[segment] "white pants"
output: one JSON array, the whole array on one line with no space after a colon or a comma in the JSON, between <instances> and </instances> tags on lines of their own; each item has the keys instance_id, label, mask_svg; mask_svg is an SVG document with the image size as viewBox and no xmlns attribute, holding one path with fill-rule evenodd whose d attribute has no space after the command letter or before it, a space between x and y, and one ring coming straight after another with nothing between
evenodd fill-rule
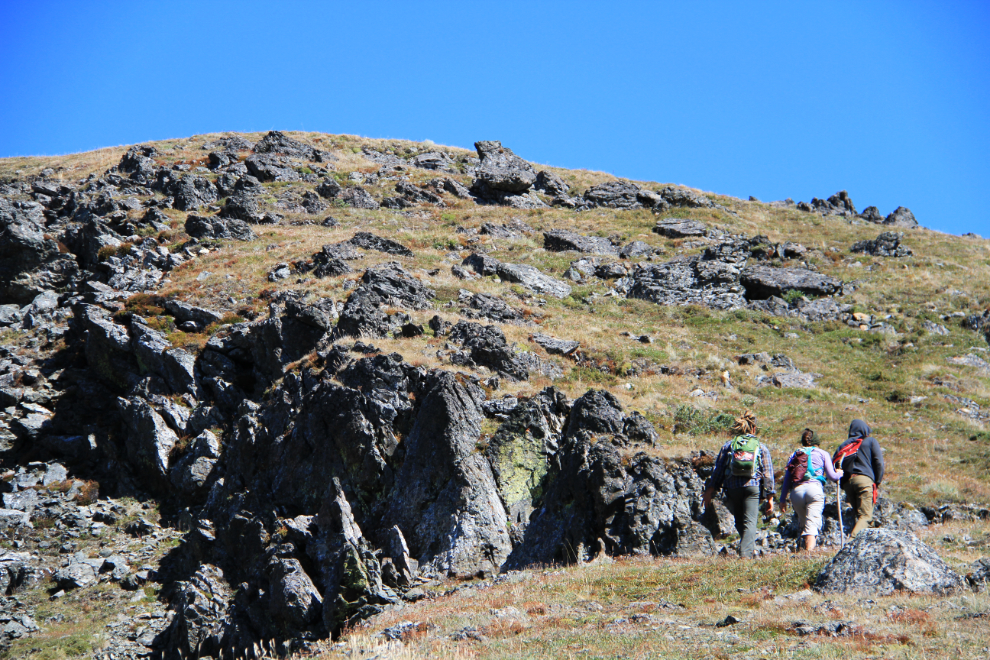
<instances>
[{"instance_id":1,"label":"white pants","mask_svg":"<svg viewBox=\"0 0 990 660\"><path fill-rule=\"evenodd\" d=\"M803 529L801 536L817 536L822 525L822 517L825 500L824 488L819 481L809 481L798 485L791 490L790 497L791 504L798 518L799 528Z\"/></svg>"}]
</instances>

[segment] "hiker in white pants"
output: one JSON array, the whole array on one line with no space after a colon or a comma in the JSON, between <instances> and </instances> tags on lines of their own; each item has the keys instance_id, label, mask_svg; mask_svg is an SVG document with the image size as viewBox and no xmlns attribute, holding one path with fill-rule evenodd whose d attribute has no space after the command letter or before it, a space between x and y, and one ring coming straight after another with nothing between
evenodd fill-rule
<instances>
[{"instance_id":1,"label":"hiker in white pants","mask_svg":"<svg viewBox=\"0 0 990 660\"><path fill-rule=\"evenodd\" d=\"M806 552L816 548L816 539L822 524L822 516L825 500L824 483L828 480L836 483L842 477L843 472L834 468L829 454L818 447L821 438L810 429L805 429L801 436L802 448L794 452L788 460L781 491L780 506L781 513L786 512L789 494L791 503L797 516Z\"/></svg>"}]
</instances>

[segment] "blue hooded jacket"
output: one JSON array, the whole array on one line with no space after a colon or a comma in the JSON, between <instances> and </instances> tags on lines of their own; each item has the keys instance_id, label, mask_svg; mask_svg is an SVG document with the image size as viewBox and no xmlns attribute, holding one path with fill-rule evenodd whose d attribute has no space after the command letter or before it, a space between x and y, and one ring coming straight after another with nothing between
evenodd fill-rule
<instances>
[{"instance_id":1,"label":"blue hooded jacket","mask_svg":"<svg viewBox=\"0 0 990 660\"><path fill-rule=\"evenodd\" d=\"M833 461L843 447L861 438L863 441L857 453L843 460L839 467L845 472L841 483L846 484L851 474L859 474L867 476L878 485L882 482L885 467L882 450L877 440L871 436L871 428L863 421L855 418L850 425L847 440L842 443L833 455Z\"/></svg>"}]
</instances>

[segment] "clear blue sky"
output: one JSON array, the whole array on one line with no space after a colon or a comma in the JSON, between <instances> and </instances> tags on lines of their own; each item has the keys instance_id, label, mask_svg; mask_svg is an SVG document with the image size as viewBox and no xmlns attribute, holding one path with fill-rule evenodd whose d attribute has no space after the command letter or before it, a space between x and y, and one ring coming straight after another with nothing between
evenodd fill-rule
<instances>
[{"instance_id":1,"label":"clear blue sky","mask_svg":"<svg viewBox=\"0 0 990 660\"><path fill-rule=\"evenodd\" d=\"M859 209L875 204L885 215L901 204L912 209L924 226L952 233L990 233L990 3L984 2L535 2L249 2L57 2L0 0L0 156L63 153L215 131L306 130L419 140L469 147L478 139L498 139L532 162L604 170L619 176L678 183L746 198L811 200L846 188Z\"/></svg>"}]
</instances>

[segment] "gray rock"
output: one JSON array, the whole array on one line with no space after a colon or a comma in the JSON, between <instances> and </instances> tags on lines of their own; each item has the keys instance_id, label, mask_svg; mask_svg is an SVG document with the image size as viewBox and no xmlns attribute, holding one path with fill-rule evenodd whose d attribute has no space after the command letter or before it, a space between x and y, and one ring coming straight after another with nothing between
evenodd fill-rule
<instances>
[{"instance_id":1,"label":"gray rock","mask_svg":"<svg viewBox=\"0 0 990 660\"><path fill-rule=\"evenodd\" d=\"M257 235L253 232L247 223L237 218L223 218L219 216L199 216L190 214L187 218L185 224L185 230L187 234L195 238L220 240L229 239L246 241L256 239Z\"/></svg>"},{"instance_id":2,"label":"gray rock","mask_svg":"<svg viewBox=\"0 0 990 660\"><path fill-rule=\"evenodd\" d=\"M869 222L876 224L883 224L883 217L876 206L867 206L859 216L861 218Z\"/></svg>"},{"instance_id":3,"label":"gray rock","mask_svg":"<svg viewBox=\"0 0 990 660\"><path fill-rule=\"evenodd\" d=\"M185 211L195 210L202 206L210 204L218 200L218 194L216 188L210 180L200 176L187 175L171 183L166 192L174 198L174 208Z\"/></svg>"},{"instance_id":4,"label":"gray rock","mask_svg":"<svg viewBox=\"0 0 990 660\"><path fill-rule=\"evenodd\" d=\"M175 464L170 471L170 480L173 485L182 492L188 495L195 496L203 493L209 483L209 479L220 456L220 442L211 431L203 431L192 441L186 453Z\"/></svg>"},{"instance_id":5,"label":"gray rock","mask_svg":"<svg viewBox=\"0 0 990 660\"><path fill-rule=\"evenodd\" d=\"M253 148L256 153L275 153L304 159L310 161L326 163L336 161L335 157L328 152L320 150L287 136L282 132L272 130L255 144Z\"/></svg>"},{"instance_id":6,"label":"gray rock","mask_svg":"<svg viewBox=\"0 0 990 660\"><path fill-rule=\"evenodd\" d=\"M96 583L98 579L98 569L91 564L86 562L80 561L73 557L68 566L59 569L54 573L53 578L57 585L62 589L68 590L87 587ZM102 564L102 559L98 561Z\"/></svg>"},{"instance_id":7,"label":"gray rock","mask_svg":"<svg viewBox=\"0 0 990 660\"><path fill-rule=\"evenodd\" d=\"M898 207L884 219L883 224L887 226L910 229L919 227L919 224L911 211L905 207Z\"/></svg>"},{"instance_id":8,"label":"gray rock","mask_svg":"<svg viewBox=\"0 0 990 660\"><path fill-rule=\"evenodd\" d=\"M23 511L8 509L0 509L0 529L6 530L12 528L29 528L33 527L30 521L29 515Z\"/></svg>"},{"instance_id":9,"label":"gray rock","mask_svg":"<svg viewBox=\"0 0 990 660\"><path fill-rule=\"evenodd\" d=\"M625 259L637 257L648 257L654 253L654 248L648 244L642 241L633 241L622 247L619 252L619 256Z\"/></svg>"},{"instance_id":10,"label":"gray rock","mask_svg":"<svg viewBox=\"0 0 990 660\"><path fill-rule=\"evenodd\" d=\"M965 580L954 571L930 548L909 532L880 529L865 529L848 541L846 545L819 574L813 588L822 594L843 593L883 596L901 591L916 594L948 595L965 586Z\"/></svg>"},{"instance_id":11,"label":"gray rock","mask_svg":"<svg viewBox=\"0 0 990 660\"><path fill-rule=\"evenodd\" d=\"M377 236L369 232L358 232L347 242L357 247L405 257L414 257L412 251L395 241Z\"/></svg>"},{"instance_id":12,"label":"gray rock","mask_svg":"<svg viewBox=\"0 0 990 660\"><path fill-rule=\"evenodd\" d=\"M518 283L536 293L549 295L559 298L564 298L571 294L571 287L565 283L544 274L531 265L500 263L497 268L497 273L502 279L512 282Z\"/></svg>"},{"instance_id":13,"label":"gray rock","mask_svg":"<svg viewBox=\"0 0 990 660\"><path fill-rule=\"evenodd\" d=\"M276 620L280 620L295 628L303 628L319 619L322 614L323 600L318 590L297 559L291 558L273 559L269 567L270 575L270 613Z\"/></svg>"},{"instance_id":14,"label":"gray rock","mask_svg":"<svg viewBox=\"0 0 990 660\"><path fill-rule=\"evenodd\" d=\"M532 335L532 339L549 353L564 355L569 355L578 349L581 343L577 341L561 340L542 334L539 333Z\"/></svg>"},{"instance_id":15,"label":"gray rock","mask_svg":"<svg viewBox=\"0 0 990 660\"><path fill-rule=\"evenodd\" d=\"M705 224L695 220L674 218L659 221L653 229L654 232L669 238L697 237L706 235L708 229Z\"/></svg>"},{"instance_id":16,"label":"gray rock","mask_svg":"<svg viewBox=\"0 0 990 660\"><path fill-rule=\"evenodd\" d=\"M628 297L643 299L666 305L684 305L695 304L717 309L735 309L745 306L744 290L740 280L741 271L736 264L722 261L710 261L695 257L680 259L660 264L637 264L625 285Z\"/></svg>"},{"instance_id":17,"label":"gray rock","mask_svg":"<svg viewBox=\"0 0 990 660\"><path fill-rule=\"evenodd\" d=\"M442 573L472 575L481 570L497 572L512 548L508 532L508 517L499 495L489 462L475 448L483 417L480 408L480 388L465 388L452 373L438 372L430 375L426 383L425 396L414 426L405 441L406 458L396 477L395 492L403 494L391 500L385 519L386 527L397 525L404 532L411 554Z\"/></svg>"},{"instance_id":18,"label":"gray rock","mask_svg":"<svg viewBox=\"0 0 990 660\"><path fill-rule=\"evenodd\" d=\"M491 189L512 193L526 192L536 181L536 172L530 164L517 156L509 149L502 146L501 142L495 141L479 141L474 144L480 159L480 164L476 169L476 182L480 182Z\"/></svg>"},{"instance_id":19,"label":"gray rock","mask_svg":"<svg viewBox=\"0 0 990 660\"><path fill-rule=\"evenodd\" d=\"M344 189L341 193L336 196L337 200L352 207L373 210L379 208L379 203L363 188L359 186L352 186Z\"/></svg>"},{"instance_id":20,"label":"gray rock","mask_svg":"<svg viewBox=\"0 0 990 660\"><path fill-rule=\"evenodd\" d=\"M559 176L554 173L545 170L541 170L537 174L533 187L537 190L541 191L550 196L555 196L568 195L569 187Z\"/></svg>"},{"instance_id":21,"label":"gray rock","mask_svg":"<svg viewBox=\"0 0 990 660\"><path fill-rule=\"evenodd\" d=\"M658 192L667 203L671 206L687 207L708 208L715 206L708 198L697 194L687 189L674 186L665 186Z\"/></svg>"},{"instance_id":22,"label":"gray rock","mask_svg":"<svg viewBox=\"0 0 990 660\"><path fill-rule=\"evenodd\" d=\"M780 296L789 291L794 290L808 295L821 296L832 295L842 292L842 283L834 278L804 268L777 268L769 266L750 266L742 271L740 281L745 286L748 299L764 299L774 296Z\"/></svg>"},{"instance_id":23,"label":"gray rock","mask_svg":"<svg viewBox=\"0 0 990 660\"><path fill-rule=\"evenodd\" d=\"M461 363L470 366L478 365L487 367L513 380L528 380L528 369L517 357L509 346L501 329L493 325L486 326L461 320L454 326L449 335L450 341L463 347L468 353L469 360L462 359Z\"/></svg>"},{"instance_id":24,"label":"gray rock","mask_svg":"<svg viewBox=\"0 0 990 660\"><path fill-rule=\"evenodd\" d=\"M175 299L170 299L165 302L165 309L180 322L192 321L203 327L221 320L222 315L215 311L204 308L191 305Z\"/></svg>"},{"instance_id":25,"label":"gray rock","mask_svg":"<svg viewBox=\"0 0 990 660\"><path fill-rule=\"evenodd\" d=\"M23 317L20 311L20 307L15 304L6 304L4 305L0 305L0 325L5 326L13 325L20 322Z\"/></svg>"},{"instance_id":26,"label":"gray rock","mask_svg":"<svg viewBox=\"0 0 990 660\"><path fill-rule=\"evenodd\" d=\"M118 403L122 417L127 425L129 433L126 439L127 453L134 466L153 483L162 481L168 474L170 452L178 441L178 437L155 410L145 400L138 398L127 399L119 398Z\"/></svg>"},{"instance_id":27,"label":"gray rock","mask_svg":"<svg viewBox=\"0 0 990 660\"><path fill-rule=\"evenodd\" d=\"M165 635L166 648L173 649L186 657L207 656L217 657L228 641L226 634L230 619L229 607L232 601L232 597L221 570L211 564L203 564L189 580L177 583L173 603L175 615Z\"/></svg>"},{"instance_id":28,"label":"gray rock","mask_svg":"<svg viewBox=\"0 0 990 660\"><path fill-rule=\"evenodd\" d=\"M599 184L588 189L583 196L585 203L590 206L597 206L620 209L629 209L638 208L642 206L639 200L641 189L636 185L627 181L616 180Z\"/></svg>"},{"instance_id":29,"label":"gray rock","mask_svg":"<svg viewBox=\"0 0 990 660\"><path fill-rule=\"evenodd\" d=\"M462 261L462 265L472 268L478 274L484 276L497 275L500 261L483 254L473 253Z\"/></svg>"},{"instance_id":30,"label":"gray rock","mask_svg":"<svg viewBox=\"0 0 990 660\"><path fill-rule=\"evenodd\" d=\"M518 325L532 325L525 312L509 305L499 297L482 293L472 293L462 289L459 302L466 305L459 310L463 316L473 319L483 319L500 323L506 323Z\"/></svg>"},{"instance_id":31,"label":"gray rock","mask_svg":"<svg viewBox=\"0 0 990 660\"><path fill-rule=\"evenodd\" d=\"M276 181L297 181L301 178L295 167L299 164L285 157L266 153L252 155L243 162L251 175L263 182Z\"/></svg>"},{"instance_id":32,"label":"gray rock","mask_svg":"<svg viewBox=\"0 0 990 660\"><path fill-rule=\"evenodd\" d=\"M900 243L903 237L903 233L891 232L883 232L876 239L860 241L855 243L851 246L850 251L856 253L863 253L875 256L888 257L902 257L911 256L913 253L910 248L902 247Z\"/></svg>"},{"instance_id":33,"label":"gray rock","mask_svg":"<svg viewBox=\"0 0 990 660\"><path fill-rule=\"evenodd\" d=\"M544 247L549 251L565 251L572 250L588 254L603 255L618 255L618 250L607 238L584 236L568 230L552 230L544 233Z\"/></svg>"},{"instance_id":34,"label":"gray rock","mask_svg":"<svg viewBox=\"0 0 990 660\"><path fill-rule=\"evenodd\" d=\"M990 558L983 557L972 564L972 569L966 576L967 582L972 589L978 593L985 592L990 581Z\"/></svg>"}]
</instances>

